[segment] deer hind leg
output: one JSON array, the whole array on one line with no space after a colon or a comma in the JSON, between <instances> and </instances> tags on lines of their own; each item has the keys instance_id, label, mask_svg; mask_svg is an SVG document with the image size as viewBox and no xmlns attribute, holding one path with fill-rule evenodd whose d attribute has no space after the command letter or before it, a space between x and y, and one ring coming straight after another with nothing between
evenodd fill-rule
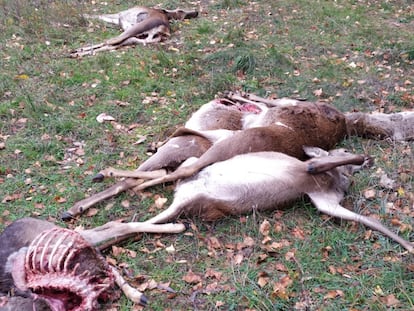
<instances>
[{"instance_id":1,"label":"deer hind leg","mask_svg":"<svg viewBox=\"0 0 414 311\"><path fill-rule=\"evenodd\" d=\"M307 161L307 172L311 174L316 174L328 171L335 168L339 166L348 165L362 165L368 159L362 155L354 155L350 154L346 156L342 155L340 156L325 156L311 159Z\"/></svg>"},{"instance_id":2,"label":"deer hind leg","mask_svg":"<svg viewBox=\"0 0 414 311\"><path fill-rule=\"evenodd\" d=\"M392 239L398 243L411 253L414 253L414 244L404 239L393 232L386 227L378 221L376 219L358 214L347 209L343 207L335 200L326 193L308 193L308 194L312 201L320 212L324 213L331 216L336 217L347 220L355 221L363 224L372 229L380 232L391 239Z\"/></svg>"}]
</instances>

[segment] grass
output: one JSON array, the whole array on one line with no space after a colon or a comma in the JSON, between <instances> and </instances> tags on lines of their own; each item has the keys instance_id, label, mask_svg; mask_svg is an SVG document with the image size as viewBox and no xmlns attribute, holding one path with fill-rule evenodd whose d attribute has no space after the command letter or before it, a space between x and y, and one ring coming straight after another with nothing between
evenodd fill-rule
<instances>
[{"instance_id":1,"label":"grass","mask_svg":"<svg viewBox=\"0 0 414 311\"><path fill-rule=\"evenodd\" d=\"M100 3L72 1L22 1L0 0L0 142L6 145L0 152L0 228L23 216L36 216L73 228L79 225L93 227L115 219L146 219L156 212L153 196L160 195L171 198L170 188L156 187L143 198L126 193L101 204L97 213L65 224L59 220L59 215L77 201L110 185L112 180L98 185L91 182L91 176L102 168L112 166L132 169L148 157L147 146L163 140L195 110L221 92L228 90L245 90L264 96L271 95L327 101L343 111L355 110L391 112L414 108L413 33L414 8L409 1L308 1L204 1L200 3L202 13L198 19L174 23L171 40L158 46L144 46L78 59L66 58L70 50L85 44L98 42L117 34L118 30L98 22L88 22L79 15L83 12L114 12L140 4L151 5L156 2L131 1ZM391 241L358 225L330 219L318 214L310 204L304 201L285 211L225 219L214 224L203 224L194 219L194 229L182 235L144 235L140 241L126 243L121 247L138 252L135 258L123 254L116 256L109 250L106 255L114 258L132 277L131 282L141 285L152 279L160 283L168 282L174 293L158 289L144 290L150 299L150 310L293 310L366 310L414 310L413 257L401 255L402 249ZM376 158L375 168L356 175L344 205L366 214L377 213L381 220L408 239L413 240L413 144L371 141L359 138L350 138L341 143L348 149L367 152ZM263 243L259 227L266 219L271 225L269 237L280 246L270 250ZM95 122L96 116L105 111L130 131ZM395 189L384 189L379 182L382 171L397 182ZM133 309L132 303L122 298L110 307L120 310ZM162 4L166 7L194 7L191 1L171 1ZM191 283L183 279L190 270L201 277L199 282ZM375 189L375 198L367 199L364 195L366 189ZM174 245L175 252L169 254L165 248ZM257 284L261 277L267 278L266 284ZM134 145L144 135L146 142Z\"/></svg>"}]
</instances>

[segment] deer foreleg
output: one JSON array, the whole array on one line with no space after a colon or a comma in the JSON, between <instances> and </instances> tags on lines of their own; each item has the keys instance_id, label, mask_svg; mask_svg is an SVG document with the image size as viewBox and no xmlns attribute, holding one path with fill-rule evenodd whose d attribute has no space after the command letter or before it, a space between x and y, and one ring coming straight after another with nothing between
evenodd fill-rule
<instances>
[{"instance_id":1,"label":"deer foreleg","mask_svg":"<svg viewBox=\"0 0 414 311\"><path fill-rule=\"evenodd\" d=\"M156 170L152 171L132 170L133 171L125 170L121 170L113 168L110 167L103 170L93 177L93 182L98 182L102 181L105 177L123 177L141 179L153 179L161 177L166 175L167 173L168 172L164 169Z\"/></svg>"},{"instance_id":2,"label":"deer foreleg","mask_svg":"<svg viewBox=\"0 0 414 311\"><path fill-rule=\"evenodd\" d=\"M225 94L225 98L238 102L247 103L251 104L256 105L261 102L265 104L267 103L260 101L254 101L250 99L245 97L243 93L243 95L229 91L231 92L229 92ZM247 93L246 95L248 95ZM259 96L258 98L260 98Z\"/></svg>"},{"instance_id":3,"label":"deer foreleg","mask_svg":"<svg viewBox=\"0 0 414 311\"><path fill-rule=\"evenodd\" d=\"M116 283L123 292L127 298L134 302L144 306L146 306L148 301L147 297L142 293L128 284L126 280L124 279L116 268L112 266L110 266L113 274L115 277L115 281Z\"/></svg>"},{"instance_id":4,"label":"deer foreleg","mask_svg":"<svg viewBox=\"0 0 414 311\"><path fill-rule=\"evenodd\" d=\"M86 230L82 230L79 232L87 241L93 245L98 245L106 241L114 240L119 237L128 236L134 233L179 233L184 231L187 229L185 224L179 223L155 224L140 222L128 222L124 223L118 222L109 222L101 226L91 229Z\"/></svg>"},{"instance_id":5,"label":"deer foreleg","mask_svg":"<svg viewBox=\"0 0 414 311\"><path fill-rule=\"evenodd\" d=\"M309 194L308 194L312 201L320 212L324 213L331 216L336 217L347 220L355 221L363 224L372 229L380 232L391 239L392 239L398 243L411 253L414 253L414 244L404 239L393 232L386 227L378 221L376 219L358 214L347 209L343 207L337 202L331 198L330 198L328 194L320 193L315 193Z\"/></svg>"},{"instance_id":6,"label":"deer foreleg","mask_svg":"<svg viewBox=\"0 0 414 311\"><path fill-rule=\"evenodd\" d=\"M161 177L152 179L153 180L148 180L138 185L133 188L133 191L137 192L145 189L152 186L164 183L177 181L177 180L192 176L194 174L199 171L202 167L195 165L190 165L192 166L184 167L186 166L181 166L175 171L171 173Z\"/></svg>"}]
</instances>

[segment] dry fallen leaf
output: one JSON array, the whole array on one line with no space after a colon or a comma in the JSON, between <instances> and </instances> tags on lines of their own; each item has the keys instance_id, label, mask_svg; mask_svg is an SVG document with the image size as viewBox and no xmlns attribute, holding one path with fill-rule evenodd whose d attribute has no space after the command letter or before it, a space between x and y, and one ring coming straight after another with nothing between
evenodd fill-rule
<instances>
[{"instance_id":1,"label":"dry fallen leaf","mask_svg":"<svg viewBox=\"0 0 414 311\"><path fill-rule=\"evenodd\" d=\"M268 220L264 220L261 224L259 230L260 233L264 236L268 236L270 231L270 226L271 228L270 222Z\"/></svg>"},{"instance_id":2,"label":"dry fallen leaf","mask_svg":"<svg viewBox=\"0 0 414 311\"><path fill-rule=\"evenodd\" d=\"M268 274L264 272L260 272L258 278L258 282L257 280L258 285L262 288L267 285L270 279L269 275Z\"/></svg>"},{"instance_id":3,"label":"dry fallen leaf","mask_svg":"<svg viewBox=\"0 0 414 311\"><path fill-rule=\"evenodd\" d=\"M167 201L168 200L167 198L159 197L157 199L156 197L154 204L155 202L155 206L159 209L162 209Z\"/></svg>"},{"instance_id":4,"label":"dry fallen leaf","mask_svg":"<svg viewBox=\"0 0 414 311\"><path fill-rule=\"evenodd\" d=\"M173 245L172 244L164 249L166 250L166 251L171 254L175 253L176 251Z\"/></svg>"},{"instance_id":5,"label":"dry fallen leaf","mask_svg":"<svg viewBox=\"0 0 414 311\"><path fill-rule=\"evenodd\" d=\"M96 215L99 211L97 208L91 208L87 210L86 215L88 217L92 217Z\"/></svg>"},{"instance_id":6,"label":"dry fallen leaf","mask_svg":"<svg viewBox=\"0 0 414 311\"><path fill-rule=\"evenodd\" d=\"M207 278L215 278L216 280L220 280L222 277L222 272L217 271L211 268L208 268L204 276Z\"/></svg>"},{"instance_id":7,"label":"dry fallen leaf","mask_svg":"<svg viewBox=\"0 0 414 311\"><path fill-rule=\"evenodd\" d=\"M344 297L344 292L341 290L330 290L324 297L324 299L334 299L340 297Z\"/></svg>"},{"instance_id":8,"label":"dry fallen leaf","mask_svg":"<svg viewBox=\"0 0 414 311\"><path fill-rule=\"evenodd\" d=\"M196 274L190 269L186 275L182 278L186 283L192 284L196 284L201 282L202 280L201 276Z\"/></svg>"},{"instance_id":9,"label":"dry fallen leaf","mask_svg":"<svg viewBox=\"0 0 414 311\"><path fill-rule=\"evenodd\" d=\"M96 118L96 120L100 123L102 123L106 121L115 121L115 118L111 116L106 114L107 113L103 113L99 114Z\"/></svg>"},{"instance_id":10,"label":"dry fallen leaf","mask_svg":"<svg viewBox=\"0 0 414 311\"><path fill-rule=\"evenodd\" d=\"M242 262L244 257L242 253L239 253L235 255L233 259L234 259L234 264L236 265L240 265Z\"/></svg>"},{"instance_id":11,"label":"dry fallen leaf","mask_svg":"<svg viewBox=\"0 0 414 311\"><path fill-rule=\"evenodd\" d=\"M363 193L364 197L369 200L372 199L374 199L376 196L376 191L373 189L366 189Z\"/></svg>"},{"instance_id":12,"label":"dry fallen leaf","mask_svg":"<svg viewBox=\"0 0 414 311\"><path fill-rule=\"evenodd\" d=\"M386 304L387 307L390 307L398 305L401 302L393 295L395 294L391 294L384 297L380 297L379 299L382 303Z\"/></svg>"}]
</instances>

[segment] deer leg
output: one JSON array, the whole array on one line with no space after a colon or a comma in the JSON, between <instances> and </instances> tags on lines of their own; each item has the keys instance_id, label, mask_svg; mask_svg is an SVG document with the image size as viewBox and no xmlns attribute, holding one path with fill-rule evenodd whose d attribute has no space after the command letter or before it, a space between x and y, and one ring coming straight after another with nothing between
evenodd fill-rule
<instances>
[{"instance_id":1,"label":"deer leg","mask_svg":"<svg viewBox=\"0 0 414 311\"><path fill-rule=\"evenodd\" d=\"M115 196L120 193L141 184L144 181L140 179L127 178L106 189L87 198L77 202L69 209L67 211L63 212L61 216L62 220L69 220L78 215L82 213L94 205L108 198Z\"/></svg>"},{"instance_id":2,"label":"deer leg","mask_svg":"<svg viewBox=\"0 0 414 311\"><path fill-rule=\"evenodd\" d=\"M363 224L372 229L380 232L391 239L392 239L398 243L411 253L414 253L414 244L404 239L393 232L386 227L378 221L370 217L364 216L351 211L343 207L335 200L326 193L307 193L319 211L328 215L342 219L355 221Z\"/></svg>"},{"instance_id":3,"label":"deer leg","mask_svg":"<svg viewBox=\"0 0 414 311\"><path fill-rule=\"evenodd\" d=\"M231 100L233 100L237 102L241 102L246 103L257 105L258 103L259 102L263 102L261 103L267 104L267 103L260 100L261 101L254 101L243 96L245 94L241 95L233 92L227 92L229 93L225 94L225 97ZM261 99L261 98L259 96L258 98ZM264 99L262 99L262 100L266 100Z\"/></svg>"},{"instance_id":4,"label":"deer leg","mask_svg":"<svg viewBox=\"0 0 414 311\"><path fill-rule=\"evenodd\" d=\"M191 176L200 170L203 166L200 167L195 165L188 166L190 167L181 166L175 171L171 173L161 177L146 181L134 187L133 190L137 192L145 189L152 186L168 182L171 182Z\"/></svg>"},{"instance_id":5,"label":"deer leg","mask_svg":"<svg viewBox=\"0 0 414 311\"><path fill-rule=\"evenodd\" d=\"M306 161L307 165L307 172L311 174L316 174L328 171L336 167L346 165L362 165L366 161L366 157L362 155L353 155L351 154L347 156L325 156L317 158L309 159L311 160Z\"/></svg>"},{"instance_id":6,"label":"deer leg","mask_svg":"<svg viewBox=\"0 0 414 311\"><path fill-rule=\"evenodd\" d=\"M115 281L116 283L123 292L127 298L134 302L139 304L145 306L147 305L148 301L147 297L142 293L128 284L127 282L122 276L116 268L112 266L110 266L113 274L115 277Z\"/></svg>"},{"instance_id":7,"label":"deer leg","mask_svg":"<svg viewBox=\"0 0 414 311\"><path fill-rule=\"evenodd\" d=\"M153 171L147 171L135 170L131 171L125 170L121 170L113 168L106 168L98 173L98 174L94 176L92 180L95 182L99 182L101 181L106 177L123 177L139 179L152 179L159 178L167 174L166 170L164 169L157 170Z\"/></svg>"},{"instance_id":8,"label":"deer leg","mask_svg":"<svg viewBox=\"0 0 414 311\"><path fill-rule=\"evenodd\" d=\"M79 231L83 238L93 245L97 245L103 242L113 239L116 241L116 238L133 234L134 233L179 233L185 231L187 228L185 224L179 223L155 224L140 222L128 222L124 223L116 222L109 222L103 225L92 229L84 230Z\"/></svg>"}]
</instances>

